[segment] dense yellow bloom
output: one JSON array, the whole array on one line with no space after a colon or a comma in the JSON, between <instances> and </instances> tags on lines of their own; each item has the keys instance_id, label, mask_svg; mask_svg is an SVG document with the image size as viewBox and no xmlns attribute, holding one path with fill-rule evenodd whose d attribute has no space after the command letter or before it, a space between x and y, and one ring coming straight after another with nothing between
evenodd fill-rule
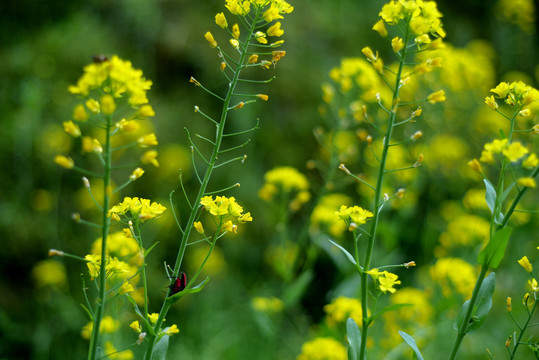
<instances>
[{"instance_id":1,"label":"dense yellow bloom","mask_svg":"<svg viewBox=\"0 0 539 360\"><path fill-rule=\"evenodd\" d=\"M302 351L300 355L295 360L346 360L348 357L346 348L338 341L333 338L327 337L321 337L307 342L302 345Z\"/></svg>"},{"instance_id":2,"label":"dense yellow bloom","mask_svg":"<svg viewBox=\"0 0 539 360\"><path fill-rule=\"evenodd\" d=\"M237 232L237 227L236 222L243 223L253 221L250 212L243 214L243 207L238 204L234 197L217 196L214 200L212 196L205 196L201 199L200 203L206 211L210 212L212 215L220 217L223 231L230 231Z\"/></svg>"},{"instance_id":3,"label":"dense yellow bloom","mask_svg":"<svg viewBox=\"0 0 539 360\"><path fill-rule=\"evenodd\" d=\"M520 81L518 82L513 82L510 84L503 82L499 84L493 89L490 91L495 94L497 98L503 99L508 105L519 107L525 105L529 105L530 103L539 101L539 92L538 90Z\"/></svg>"},{"instance_id":4,"label":"dense yellow bloom","mask_svg":"<svg viewBox=\"0 0 539 360\"><path fill-rule=\"evenodd\" d=\"M376 268L367 271L367 273L372 276L374 280L377 280L379 288L383 293L390 292L392 294L396 292L395 285L401 284L401 281L399 280L397 275L386 271L381 272Z\"/></svg>"},{"instance_id":5,"label":"dense yellow bloom","mask_svg":"<svg viewBox=\"0 0 539 360\"><path fill-rule=\"evenodd\" d=\"M441 19L442 15L437 9L436 3L433 1L394 0L384 5L379 15L387 24L394 25L402 20L408 22L413 33L417 35L425 34L429 34L429 33L441 38L445 37L445 32L442 27Z\"/></svg>"},{"instance_id":6,"label":"dense yellow bloom","mask_svg":"<svg viewBox=\"0 0 539 360\"><path fill-rule=\"evenodd\" d=\"M111 95L115 98L119 98L127 94L129 98L128 101L130 105L137 106L148 103L146 92L151 88L152 82L144 78L141 70L133 68L131 62L122 60L116 56L112 56L109 60L97 63L93 63L85 67L83 76L78 80L76 85L69 87L69 91L74 94L79 94L86 97L91 91L99 88L103 89L105 93ZM92 103L86 103L87 107L93 112L100 111L93 101Z\"/></svg>"},{"instance_id":7,"label":"dense yellow bloom","mask_svg":"<svg viewBox=\"0 0 539 360\"><path fill-rule=\"evenodd\" d=\"M136 197L132 198L128 197L125 197L122 203L114 206L109 210L108 215L109 217L113 214L122 215L126 214L129 211L132 217L136 217L142 221L154 218L162 214L167 208L155 202L151 203L150 199L144 199Z\"/></svg>"},{"instance_id":8,"label":"dense yellow bloom","mask_svg":"<svg viewBox=\"0 0 539 360\"><path fill-rule=\"evenodd\" d=\"M529 261L527 257L528 256L525 256L521 258L518 262L528 273L531 273L533 270L532 264Z\"/></svg>"},{"instance_id":9,"label":"dense yellow bloom","mask_svg":"<svg viewBox=\"0 0 539 360\"><path fill-rule=\"evenodd\" d=\"M281 312L284 308L284 302L280 299L276 297L254 297L251 301L251 305L254 310L270 314L273 313L277 313Z\"/></svg>"},{"instance_id":10,"label":"dense yellow bloom","mask_svg":"<svg viewBox=\"0 0 539 360\"><path fill-rule=\"evenodd\" d=\"M473 246L479 244L483 244L488 241L490 232L490 222L481 217L476 215L464 214L453 218L449 223L446 230L440 235L439 240L442 246L448 249L465 246ZM484 193L482 197L484 199Z\"/></svg>"},{"instance_id":11,"label":"dense yellow bloom","mask_svg":"<svg viewBox=\"0 0 539 360\"><path fill-rule=\"evenodd\" d=\"M106 333L111 334L115 332L119 329L121 325L120 321L115 319L109 315L103 316L100 326L100 333ZM93 322L89 322L88 324L84 326L81 332L81 336L86 339L89 339L93 328Z\"/></svg>"},{"instance_id":12,"label":"dense yellow bloom","mask_svg":"<svg viewBox=\"0 0 539 360\"><path fill-rule=\"evenodd\" d=\"M334 213L339 219L344 220L347 225L349 226L349 230L352 231L356 227L363 224L372 217L373 217L373 213L358 206L349 207L345 205L342 205L339 210Z\"/></svg>"},{"instance_id":13,"label":"dense yellow bloom","mask_svg":"<svg viewBox=\"0 0 539 360\"><path fill-rule=\"evenodd\" d=\"M344 323L348 318L352 318L357 324L361 324L362 318L362 310L361 303L358 299L341 296L332 301L331 303L324 306L324 311L326 314L326 320L329 326L333 327L333 326Z\"/></svg>"},{"instance_id":14,"label":"dense yellow bloom","mask_svg":"<svg viewBox=\"0 0 539 360\"><path fill-rule=\"evenodd\" d=\"M106 273L107 277L114 277L118 275L120 276L124 275L129 272L130 269L128 264L122 261L115 257L106 256ZM101 262L102 256L97 254L89 254L85 256L87 266L92 280L98 276L100 271Z\"/></svg>"},{"instance_id":15,"label":"dense yellow bloom","mask_svg":"<svg viewBox=\"0 0 539 360\"><path fill-rule=\"evenodd\" d=\"M247 1L235 0L226 0L226 7L232 14L237 15L243 15L241 16L248 14L250 11L250 2L246 0Z\"/></svg>"},{"instance_id":16,"label":"dense yellow bloom","mask_svg":"<svg viewBox=\"0 0 539 360\"><path fill-rule=\"evenodd\" d=\"M473 290L477 273L476 269L470 264L459 258L442 258L429 268L429 274L432 280L440 285L442 292L444 296L449 296L454 289L460 294L465 297L469 297Z\"/></svg>"}]
</instances>

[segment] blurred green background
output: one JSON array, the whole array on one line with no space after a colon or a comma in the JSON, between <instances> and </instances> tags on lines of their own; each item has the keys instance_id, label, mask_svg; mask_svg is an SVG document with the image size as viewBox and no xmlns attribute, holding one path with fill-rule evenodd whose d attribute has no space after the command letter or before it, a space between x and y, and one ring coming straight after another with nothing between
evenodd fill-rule
<instances>
[{"instance_id":1,"label":"blurred green background","mask_svg":"<svg viewBox=\"0 0 539 360\"><path fill-rule=\"evenodd\" d=\"M42 286L32 269L54 248L81 255L87 254L98 234L70 221L71 212L92 215L88 199L84 197L79 174L56 167L52 158L70 147L68 136L62 133L61 123L69 119L75 99L67 91L95 54L117 55L131 62L155 83L148 96L156 112L153 128L159 140L160 169L149 169L143 177L122 192L126 196L148 197L168 207L169 191L179 188L177 169L185 169L188 187L193 184L188 145L183 127L200 132L207 124L192 111L195 104L211 113L218 111L212 98L188 82L192 75L210 89L220 92L227 85L219 73L219 60L202 36L208 30L218 34L213 15L225 10L223 1L163 0L71 1L3 0L0 6L0 106L2 117L0 195L0 235L4 243L0 252L0 359L43 359L84 358L88 344L79 334L87 319L78 304L82 299L80 274L86 271L84 264L60 258L68 277L60 286ZM184 300L170 312L168 322L178 324L182 332L171 340L171 358L192 359L294 359L322 316L322 308L335 294L330 290L344 279L330 258L322 254L317 262L315 278L300 306L288 311L280 323L262 322L248 305L254 295L278 296L280 279L264 261L264 249L275 236L275 220L264 202L254 196L263 183L263 173L277 165L290 165L309 175L316 191L317 173L307 170L306 162L321 155L312 130L328 122L318 111L322 101L321 83L329 81L328 73L344 57L360 57L363 46L379 49L383 57L390 58L389 48L371 28L384 2L379 0L320 0L289 2L296 8L283 22L286 56L268 75L278 77L268 85L252 90L269 95L269 103L258 102L233 115L238 130L252 126L259 117L261 126L246 149L247 161L215 174L214 188L240 182L242 186L232 193L255 219L238 237L226 237L221 243L212 280L205 291ZM432 265L440 234L446 231L448 219L442 215L472 187L481 188L480 178L454 170L479 153L483 143L496 136L497 130L471 119L494 117L480 114L487 91L503 79L519 79L538 88L537 19L524 30L504 19L494 1L470 0L438 1L447 34L447 42L456 48L467 48L469 53L452 53L461 62L450 75L463 88L453 87L441 78L430 78L433 91L444 87L450 99L437 108L425 106L424 142L431 145L442 134L459 137L467 149L452 158L441 150L429 165L429 154L414 189L416 202L383 224L386 247L399 250L391 257ZM168 282L162 262L173 263L180 235L169 215L148 227L146 241L161 241L149 260L153 311L157 311ZM511 248L500 288L520 271L514 260L535 250L537 235L537 215L530 215L515 235L519 245ZM491 347L501 352L507 334L494 331L478 335L477 339L492 338L497 344ZM472 262L476 247L460 253ZM270 327L282 329L278 335L264 329ZM402 274L404 283L419 281ZM537 192L532 194L530 204L536 204ZM445 332L452 334L451 325L446 322ZM503 315L503 300L497 309ZM525 139L533 149L533 140ZM516 289L516 299L523 290Z\"/></svg>"}]
</instances>

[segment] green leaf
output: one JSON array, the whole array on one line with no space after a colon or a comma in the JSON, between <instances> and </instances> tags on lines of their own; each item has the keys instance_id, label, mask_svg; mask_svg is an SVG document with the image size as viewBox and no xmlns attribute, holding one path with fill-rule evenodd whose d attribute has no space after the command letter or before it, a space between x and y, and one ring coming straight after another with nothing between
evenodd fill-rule
<instances>
[{"instance_id":1,"label":"green leaf","mask_svg":"<svg viewBox=\"0 0 539 360\"><path fill-rule=\"evenodd\" d=\"M312 280L314 276L312 270L308 270L300 275L299 278L294 281L291 285L287 287L283 294L282 298L284 303L288 306L294 305L298 302L301 297L305 292Z\"/></svg>"},{"instance_id":2,"label":"green leaf","mask_svg":"<svg viewBox=\"0 0 539 360\"><path fill-rule=\"evenodd\" d=\"M153 360L166 360L167 351L168 351L169 340L169 336L167 335L163 335L157 342L153 350L152 359Z\"/></svg>"},{"instance_id":3,"label":"green leaf","mask_svg":"<svg viewBox=\"0 0 539 360\"><path fill-rule=\"evenodd\" d=\"M343 247L333 241L329 239L327 240L330 242L338 248L346 255L348 259L353 265L357 265L357 264L353 256Z\"/></svg>"},{"instance_id":4,"label":"green leaf","mask_svg":"<svg viewBox=\"0 0 539 360\"><path fill-rule=\"evenodd\" d=\"M414 353L418 360L424 360L421 354L413 337L408 334L404 332L399 330L398 332L399 334L407 344L411 347L414 352Z\"/></svg>"},{"instance_id":5,"label":"green leaf","mask_svg":"<svg viewBox=\"0 0 539 360\"><path fill-rule=\"evenodd\" d=\"M159 244L159 241L156 242L149 248L144 252L144 257L147 257L153 249L154 249L157 244Z\"/></svg>"},{"instance_id":6,"label":"green leaf","mask_svg":"<svg viewBox=\"0 0 539 360\"><path fill-rule=\"evenodd\" d=\"M503 215L500 211L496 214L495 215L496 207L496 202L497 194L495 189L491 182L487 179L483 179L485 184L486 189L486 193L485 198L488 206L491 212L494 216L494 220L496 224L500 224L503 220ZM504 197L508 195L506 194L501 196ZM503 199L500 200L503 201Z\"/></svg>"},{"instance_id":7,"label":"green leaf","mask_svg":"<svg viewBox=\"0 0 539 360\"><path fill-rule=\"evenodd\" d=\"M512 230L510 227L505 227L495 233L490 240L483 250L479 253L477 258L477 262L483 266L495 269L498 267L504 257L509 238L511 234Z\"/></svg>"},{"instance_id":8,"label":"green leaf","mask_svg":"<svg viewBox=\"0 0 539 360\"><path fill-rule=\"evenodd\" d=\"M190 288L186 288L183 290L173 295L166 298L166 301L173 303L177 301L182 297L188 294L198 293L198 292L202 291L205 286L209 281L211 277L207 276L205 280L194 287Z\"/></svg>"},{"instance_id":9,"label":"green leaf","mask_svg":"<svg viewBox=\"0 0 539 360\"><path fill-rule=\"evenodd\" d=\"M470 319L466 328L465 333L469 333L474 331L481 327L487 316L492 306L492 297L495 287L495 273L491 272L484 280L479 291L473 311L472 311ZM456 329L458 330L462 323L470 305L470 300L466 300L460 310L455 325Z\"/></svg>"},{"instance_id":10,"label":"green leaf","mask_svg":"<svg viewBox=\"0 0 539 360\"><path fill-rule=\"evenodd\" d=\"M146 328L147 328L150 335L155 335L155 332L153 327L145 317L138 307L138 306L135 301L131 296L127 295L126 295L128 300L132 305L136 313L144 323Z\"/></svg>"},{"instance_id":11,"label":"green leaf","mask_svg":"<svg viewBox=\"0 0 539 360\"><path fill-rule=\"evenodd\" d=\"M368 321L371 322L383 314L387 312L397 310L403 307L409 306L413 306L413 304L395 304L393 305L387 306L383 308L379 311L375 313L368 317Z\"/></svg>"},{"instance_id":12,"label":"green leaf","mask_svg":"<svg viewBox=\"0 0 539 360\"><path fill-rule=\"evenodd\" d=\"M351 318L348 318L346 323L347 327L347 338L350 345L349 350L349 360L358 360L360 352L361 344L361 333L359 328L355 321Z\"/></svg>"}]
</instances>

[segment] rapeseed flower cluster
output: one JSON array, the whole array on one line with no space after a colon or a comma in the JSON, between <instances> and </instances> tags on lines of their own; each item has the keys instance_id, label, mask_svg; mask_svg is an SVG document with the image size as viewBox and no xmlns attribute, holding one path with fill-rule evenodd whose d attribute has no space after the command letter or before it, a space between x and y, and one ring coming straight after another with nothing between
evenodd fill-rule
<instances>
[{"instance_id":1,"label":"rapeseed flower cluster","mask_svg":"<svg viewBox=\"0 0 539 360\"><path fill-rule=\"evenodd\" d=\"M234 197L216 196L214 200L212 196L204 196L199 203L203 206L205 210L218 219L217 223L221 230L225 232L231 231L237 234L237 225L235 224L249 222L253 220L250 212L243 214L243 207L237 203ZM204 233L204 228L200 222L196 222L194 225L196 230L200 233Z\"/></svg>"},{"instance_id":2,"label":"rapeseed flower cluster","mask_svg":"<svg viewBox=\"0 0 539 360\"><path fill-rule=\"evenodd\" d=\"M148 199L144 199L136 197L125 197L122 203L116 205L111 208L108 213L109 217L113 217L119 220L119 215L125 215L129 219L137 219L142 222L160 216L167 208L158 203L154 202L153 203ZM130 216L126 215L129 211Z\"/></svg>"},{"instance_id":3,"label":"rapeseed flower cluster","mask_svg":"<svg viewBox=\"0 0 539 360\"><path fill-rule=\"evenodd\" d=\"M310 221L312 229L317 231L326 229L327 233L334 237L340 237L347 229L346 224L342 221L336 221L335 210L339 208L342 204L349 207L352 203L352 199L346 195L338 193L333 193L324 196L321 198L312 212Z\"/></svg>"},{"instance_id":4,"label":"rapeseed flower cluster","mask_svg":"<svg viewBox=\"0 0 539 360\"><path fill-rule=\"evenodd\" d=\"M379 271L376 267L366 272L377 282L378 289L384 293L388 292L392 294L396 293L395 285L401 284L401 282L396 274L391 273L387 271Z\"/></svg>"},{"instance_id":5,"label":"rapeseed flower cluster","mask_svg":"<svg viewBox=\"0 0 539 360\"><path fill-rule=\"evenodd\" d=\"M357 324L361 324L362 318L362 310L361 303L358 299L341 296L334 299L331 303L324 306L324 311L326 314L326 321L329 327L333 327L344 324L348 318L352 318Z\"/></svg>"},{"instance_id":6,"label":"rapeseed flower cluster","mask_svg":"<svg viewBox=\"0 0 539 360\"><path fill-rule=\"evenodd\" d=\"M349 231L353 231L355 229L359 226L365 224L369 219L373 217L373 213L358 206L349 207L345 205L342 205L339 210L335 212L337 219L344 221L347 226Z\"/></svg>"},{"instance_id":7,"label":"rapeseed flower cluster","mask_svg":"<svg viewBox=\"0 0 539 360\"><path fill-rule=\"evenodd\" d=\"M466 298L470 296L473 290L477 273L476 268L464 260L459 258L452 258L449 257L438 259L434 265L430 266L429 270L429 274L432 281L440 286L443 296L447 297L456 291L457 293Z\"/></svg>"}]
</instances>

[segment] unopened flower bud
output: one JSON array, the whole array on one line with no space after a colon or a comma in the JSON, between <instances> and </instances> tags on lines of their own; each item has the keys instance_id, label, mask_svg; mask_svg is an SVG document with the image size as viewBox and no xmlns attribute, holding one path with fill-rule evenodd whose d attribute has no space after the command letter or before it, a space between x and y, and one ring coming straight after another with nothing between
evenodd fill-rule
<instances>
[{"instance_id":1,"label":"unopened flower bud","mask_svg":"<svg viewBox=\"0 0 539 360\"><path fill-rule=\"evenodd\" d=\"M509 312L513 311L512 310L512 299L511 297L507 297L506 302L506 310Z\"/></svg>"},{"instance_id":2,"label":"unopened flower bud","mask_svg":"<svg viewBox=\"0 0 539 360\"><path fill-rule=\"evenodd\" d=\"M59 250L53 249L49 249L48 255L51 256L64 256L64 252Z\"/></svg>"}]
</instances>

